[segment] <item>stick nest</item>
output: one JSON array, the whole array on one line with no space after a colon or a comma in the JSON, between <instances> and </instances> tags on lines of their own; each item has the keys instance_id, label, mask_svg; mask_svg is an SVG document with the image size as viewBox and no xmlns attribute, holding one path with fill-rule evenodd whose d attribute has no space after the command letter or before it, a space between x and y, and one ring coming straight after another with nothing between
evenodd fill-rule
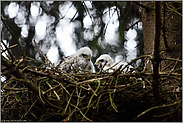
<instances>
[{"instance_id":1,"label":"stick nest","mask_svg":"<svg viewBox=\"0 0 183 123\"><path fill-rule=\"evenodd\" d=\"M147 71L122 73L118 70L112 73L97 72L95 73L86 72L82 73L67 73L58 69L58 67L50 66L52 64L45 64L31 58L26 57L16 60L13 62L2 56L1 55L2 63L1 68L2 76L7 77L5 81L1 82L1 117L2 121L152 121L157 118L162 118L161 121L181 121L182 107L181 109L182 85L182 80L181 75L177 69L175 70L159 73L160 79L161 106L154 106L152 87L153 80L152 73ZM163 108L163 115L155 115L154 110L158 108Z\"/></svg>"}]
</instances>

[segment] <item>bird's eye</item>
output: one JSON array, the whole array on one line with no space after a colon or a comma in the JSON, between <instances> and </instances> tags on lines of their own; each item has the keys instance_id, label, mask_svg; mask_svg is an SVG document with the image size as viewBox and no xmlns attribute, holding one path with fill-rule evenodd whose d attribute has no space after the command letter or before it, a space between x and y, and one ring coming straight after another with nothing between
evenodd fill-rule
<instances>
[{"instance_id":1,"label":"bird's eye","mask_svg":"<svg viewBox=\"0 0 183 123\"><path fill-rule=\"evenodd\" d=\"M100 59L102 60L99 60L99 62L104 62L104 59Z\"/></svg>"},{"instance_id":2,"label":"bird's eye","mask_svg":"<svg viewBox=\"0 0 183 123\"><path fill-rule=\"evenodd\" d=\"M83 57L86 58L87 58L87 55L86 54L82 54Z\"/></svg>"}]
</instances>

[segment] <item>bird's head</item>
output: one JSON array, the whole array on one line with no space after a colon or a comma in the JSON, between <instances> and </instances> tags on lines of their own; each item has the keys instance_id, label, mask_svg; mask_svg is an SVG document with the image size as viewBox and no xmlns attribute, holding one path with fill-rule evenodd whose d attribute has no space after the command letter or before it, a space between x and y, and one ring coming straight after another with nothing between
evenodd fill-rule
<instances>
[{"instance_id":1,"label":"bird's head","mask_svg":"<svg viewBox=\"0 0 183 123\"><path fill-rule=\"evenodd\" d=\"M78 56L87 60L90 61L92 56L92 52L89 47L82 47L84 48L80 48L77 53Z\"/></svg>"},{"instance_id":2,"label":"bird's head","mask_svg":"<svg viewBox=\"0 0 183 123\"><path fill-rule=\"evenodd\" d=\"M104 54L102 55L98 58L97 59L94 65L95 65L100 69L104 67L104 66L109 67L111 67L114 63L113 59L107 54Z\"/></svg>"}]
</instances>

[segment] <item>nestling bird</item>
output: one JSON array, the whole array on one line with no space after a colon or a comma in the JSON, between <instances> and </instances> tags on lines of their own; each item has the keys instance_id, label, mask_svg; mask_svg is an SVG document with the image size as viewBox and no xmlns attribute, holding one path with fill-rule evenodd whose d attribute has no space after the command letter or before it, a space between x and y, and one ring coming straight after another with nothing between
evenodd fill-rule
<instances>
[{"instance_id":1,"label":"nestling bird","mask_svg":"<svg viewBox=\"0 0 183 123\"><path fill-rule=\"evenodd\" d=\"M122 66L120 70L124 70L121 72L125 73L129 71L129 70L133 68L131 65L128 65L128 67L124 68L127 64L128 63L124 63L121 61L115 63L111 57L107 54L104 54L102 55L98 58L97 59L95 63L95 64L100 71L102 71L111 72L109 73L113 72L121 66Z\"/></svg>"},{"instance_id":2,"label":"nestling bird","mask_svg":"<svg viewBox=\"0 0 183 123\"><path fill-rule=\"evenodd\" d=\"M97 59L95 63L95 65L99 68L100 72L101 70L104 71L108 69L109 69L108 72L113 72L113 68L111 68L114 63L113 59L107 54L104 54L102 55L98 58Z\"/></svg>"},{"instance_id":3,"label":"nestling bird","mask_svg":"<svg viewBox=\"0 0 183 123\"><path fill-rule=\"evenodd\" d=\"M91 63L92 52L89 47L83 47L81 48L74 54L65 58L64 60L60 65L60 69L66 71L67 73L80 72L88 71L91 72L95 72L95 70L92 61Z\"/></svg>"}]
</instances>

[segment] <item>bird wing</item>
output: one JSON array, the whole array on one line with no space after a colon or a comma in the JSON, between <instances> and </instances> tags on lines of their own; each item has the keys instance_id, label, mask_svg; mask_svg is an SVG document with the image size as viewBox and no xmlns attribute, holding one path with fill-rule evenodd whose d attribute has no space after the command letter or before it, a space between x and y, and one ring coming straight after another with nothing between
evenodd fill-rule
<instances>
[{"instance_id":1,"label":"bird wing","mask_svg":"<svg viewBox=\"0 0 183 123\"><path fill-rule=\"evenodd\" d=\"M86 71L95 72L95 69L93 63L90 61L88 61L88 63L85 69L84 70Z\"/></svg>"},{"instance_id":2,"label":"bird wing","mask_svg":"<svg viewBox=\"0 0 183 123\"><path fill-rule=\"evenodd\" d=\"M73 69L74 64L74 60L76 56L75 55L75 54L72 55L67 57L66 56L64 60L60 65L60 69L65 71L69 73L71 70L72 69Z\"/></svg>"}]
</instances>

